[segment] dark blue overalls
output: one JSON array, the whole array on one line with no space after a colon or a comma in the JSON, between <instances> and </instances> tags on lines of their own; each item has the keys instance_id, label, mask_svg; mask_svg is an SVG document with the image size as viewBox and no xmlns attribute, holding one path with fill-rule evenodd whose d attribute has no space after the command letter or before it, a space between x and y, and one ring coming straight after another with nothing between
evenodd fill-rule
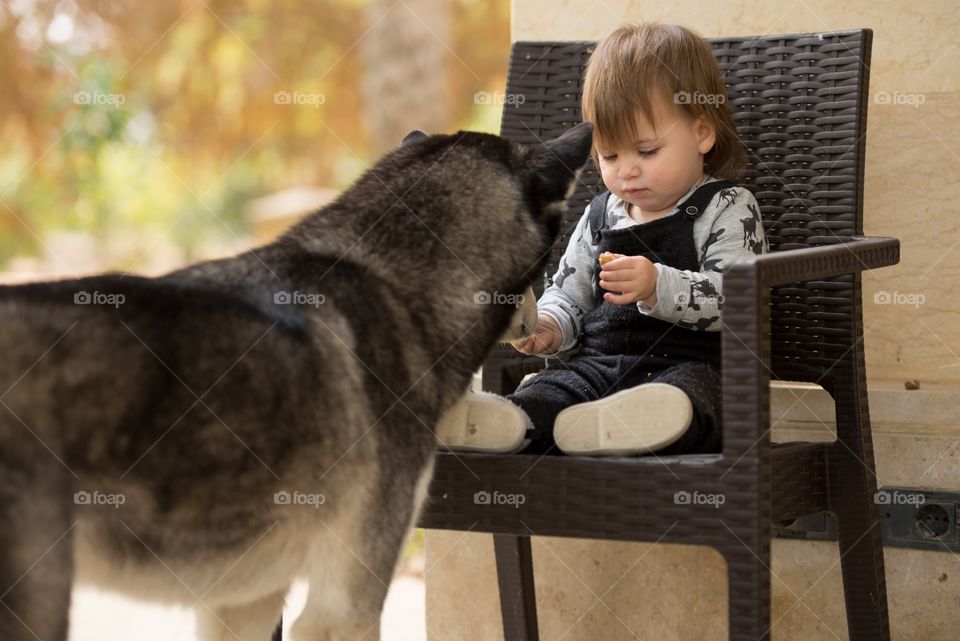
<instances>
[{"instance_id":1,"label":"dark blue overalls","mask_svg":"<svg viewBox=\"0 0 960 641\"><path fill-rule=\"evenodd\" d=\"M671 384L683 390L692 402L694 417L689 430L677 441L659 453L666 454L721 451L720 333L685 327L640 313L635 303L617 304L603 300L604 290L599 287L599 269L597 265L594 276L595 306L582 320L579 352L564 361L553 359L545 370L524 382L507 398L525 410L534 424L534 430L526 436L532 440L523 453L562 453L553 446L553 423L560 411L574 404L596 400L647 382L659 382ZM601 193L591 202L588 215L594 242L598 245L598 255L603 252L639 256L682 270L700 271L699 253L693 239L693 224L719 190L737 185L728 181L714 181L700 186L682 203L674 214L648 222L619 229L606 229L606 203L610 192Z\"/></svg>"}]
</instances>

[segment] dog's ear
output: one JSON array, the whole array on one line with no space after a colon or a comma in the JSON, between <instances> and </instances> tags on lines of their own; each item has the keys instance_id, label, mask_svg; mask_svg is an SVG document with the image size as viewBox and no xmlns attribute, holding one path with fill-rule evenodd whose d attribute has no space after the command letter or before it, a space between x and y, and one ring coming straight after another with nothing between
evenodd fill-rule
<instances>
[{"instance_id":1,"label":"dog's ear","mask_svg":"<svg viewBox=\"0 0 960 641\"><path fill-rule=\"evenodd\" d=\"M530 187L541 202L553 202L565 200L568 196L568 192L577 173L588 159L592 144L593 124L585 121L573 127L549 142L530 146L526 149L528 166L532 172Z\"/></svg>"},{"instance_id":2,"label":"dog's ear","mask_svg":"<svg viewBox=\"0 0 960 641\"><path fill-rule=\"evenodd\" d=\"M411 143L421 140L428 137L428 134L420 130L416 129L406 134L403 138L400 146L404 146Z\"/></svg>"}]
</instances>

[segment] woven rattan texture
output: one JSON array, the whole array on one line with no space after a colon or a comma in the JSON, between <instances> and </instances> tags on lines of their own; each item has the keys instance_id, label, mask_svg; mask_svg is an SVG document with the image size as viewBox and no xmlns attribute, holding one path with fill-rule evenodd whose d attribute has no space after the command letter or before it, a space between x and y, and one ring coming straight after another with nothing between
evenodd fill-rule
<instances>
[{"instance_id":1,"label":"woven rattan texture","mask_svg":"<svg viewBox=\"0 0 960 641\"><path fill-rule=\"evenodd\" d=\"M855 31L756 38L709 38L726 82L727 98L750 164L741 180L757 197L771 251L781 251L843 242L862 234L862 206L865 114L859 95L866 90L863 64L867 64L869 31ZM581 120L580 104L584 67L595 43L589 42L518 42L513 46L501 134L523 144L549 140ZM851 343L851 276L778 287L771 292L772 368L775 378L817 382ZM591 160L581 175L580 185L567 204L563 237L554 248L544 278L552 277L571 233L593 195L604 189Z\"/></svg>"}]
</instances>

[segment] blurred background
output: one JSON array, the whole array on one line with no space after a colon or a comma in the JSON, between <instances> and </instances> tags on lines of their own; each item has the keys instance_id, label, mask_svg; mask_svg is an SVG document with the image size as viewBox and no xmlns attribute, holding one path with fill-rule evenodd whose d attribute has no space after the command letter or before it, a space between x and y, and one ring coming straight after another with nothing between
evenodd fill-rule
<instances>
[{"instance_id":1,"label":"blurred background","mask_svg":"<svg viewBox=\"0 0 960 641\"><path fill-rule=\"evenodd\" d=\"M191 261L232 253L269 238L297 215L327 202L413 127L440 133L464 129L498 131L509 44L509 0L324 0L319 2L246 0L170 0L152 3L129 0L0 0L0 245L0 270L5 281L115 269L152 275Z\"/></svg>"},{"instance_id":2,"label":"blurred background","mask_svg":"<svg viewBox=\"0 0 960 641\"><path fill-rule=\"evenodd\" d=\"M129 0L0 0L0 282L20 282L110 270L155 275L194 261L235 253L269 240L300 217L330 201L413 127L439 133L467 129L498 132L510 43L510 0L325 0L317 2L282 0L167 0L158 3ZM74 593L71 641L142 640L189 641L195 638L191 611L140 604L84 587ZM384 641L425 640L423 594L423 532L416 531L387 602L382 625ZM285 624L289 624L304 603L304 586L298 585L290 597Z\"/></svg>"}]
</instances>

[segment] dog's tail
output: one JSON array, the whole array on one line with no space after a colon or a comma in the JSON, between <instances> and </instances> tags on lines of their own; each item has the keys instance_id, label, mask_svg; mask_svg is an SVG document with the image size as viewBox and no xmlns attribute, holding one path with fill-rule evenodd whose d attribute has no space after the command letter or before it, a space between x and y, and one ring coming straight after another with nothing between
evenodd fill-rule
<instances>
[{"instance_id":1,"label":"dog's tail","mask_svg":"<svg viewBox=\"0 0 960 641\"><path fill-rule=\"evenodd\" d=\"M72 578L74 523L72 523L72 474L31 434L30 427L14 416L8 407L0 404L0 638L4 641L66 641L68 633L68 616Z\"/></svg>"}]
</instances>

